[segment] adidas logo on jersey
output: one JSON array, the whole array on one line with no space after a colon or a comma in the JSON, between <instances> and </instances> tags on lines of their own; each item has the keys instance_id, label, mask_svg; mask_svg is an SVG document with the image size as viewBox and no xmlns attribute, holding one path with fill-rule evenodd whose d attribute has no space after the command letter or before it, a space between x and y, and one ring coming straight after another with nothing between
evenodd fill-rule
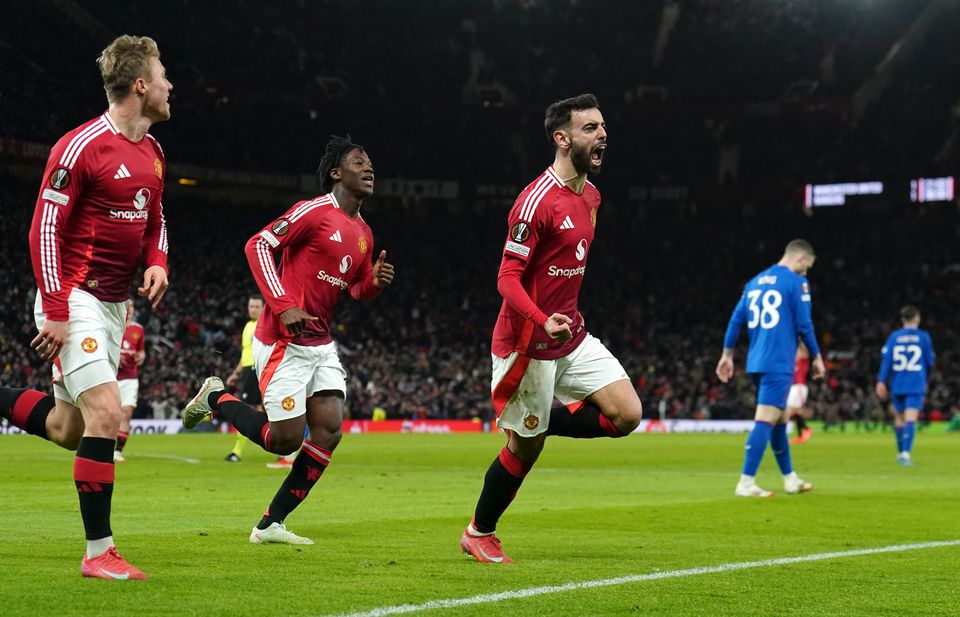
<instances>
[{"instance_id":1,"label":"adidas logo on jersey","mask_svg":"<svg viewBox=\"0 0 960 617\"><path fill-rule=\"evenodd\" d=\"M560 227L561 230L566 229L573 229L574 225L572 221L569 216L566 216Z\"/></svg>"},{"instance_id":2,"label":"adidas logo on jersey","mask_svg":"<svg viewBox=\"0 0 960 617\"><path fill-rule=\"evenodd\" d=\"M328 238L331 240L340 243L342 243L342 239L341 234L339 229L338 229Z\"/></svg>"},{"instance_id":3,"label":"adidas logo on jersey","mask_svg":"<svg viewBox=\"0 0 960 617\"><path fill-rule=\"evenodd\" d=\"M131 177L131 174L125 166L125 164L121 164L116 173L113 179L122 179Z\"/></svg>"}]
</instances>

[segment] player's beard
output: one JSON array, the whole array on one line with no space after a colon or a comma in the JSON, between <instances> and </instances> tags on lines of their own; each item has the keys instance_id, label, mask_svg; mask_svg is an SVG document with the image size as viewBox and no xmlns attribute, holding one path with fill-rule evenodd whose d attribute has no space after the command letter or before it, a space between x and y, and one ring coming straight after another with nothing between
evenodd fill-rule
<instances>
[{"instance_id":1,"label":"player's beard","mask_svg":"<svg viewBox=\"0 0 960 617\"><path fill-rule=\"evenodd\" d=\"M587 175L585 174L596 175L600 173L600 166L592 166L591 152L591 148L579 148L575 145L571 146L571 160L578 175Z\"/></svg>"}]
</instances>

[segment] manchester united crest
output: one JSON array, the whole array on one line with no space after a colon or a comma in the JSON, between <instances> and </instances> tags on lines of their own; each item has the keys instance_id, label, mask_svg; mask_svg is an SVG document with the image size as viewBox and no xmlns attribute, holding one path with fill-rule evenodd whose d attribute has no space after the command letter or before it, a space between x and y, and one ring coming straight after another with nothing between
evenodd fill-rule
<instances>
[{"instance_id":1,"label":"manchester united crest","mask_svg":"<svg viewBox=\"0 0 960 617\"><path fill-rule=\"evenodd\" d=\"M361 255L365 254L367 250L367 242L364 236L360 236L358 239L358 247Z\"/></svg>"},{"instance_id":2,"label":"manchester united crest","mask_svg":"<svg viewBox=\"0 0 960 617\"><path fill-rule=\"evenodd\" d=\"M294 398L288 396L283 399L281 403L282 408L286 411L290 411L294 409L296 403Z\"/></svg>"},{"instance_id":3,"label":"manchester united crest","mask_svg":"<svg viewBox=\"0 0 960 617\"><path fill-rule=\"evenodd\" d=\"M155 158L154 163L154 169L158 179L163 179L163 165L159 158Z\"/></svg>"},{"instance_id":4,"label":"manchester united crest","mask_svg":"<svg viewBox=\"0 0 960 617\"><path fill-rule=\"evenodd\" d=\"M529 430L533 430L537 428L539 424L539 418L531 414L525 417L523 421L524 427Z\"/></svg>"},{"instance_id":5,"label":"manchester united crest","mask_svg":"<svg viewBox=\"0 0 960 617\"><path fill-rule=\"evenodd\" d=\"M98 344L96 338L88 337L82 340L81 345L82 350L87 353L91 353L95 352L98 348Z\"/></svg>"}]
</instances>

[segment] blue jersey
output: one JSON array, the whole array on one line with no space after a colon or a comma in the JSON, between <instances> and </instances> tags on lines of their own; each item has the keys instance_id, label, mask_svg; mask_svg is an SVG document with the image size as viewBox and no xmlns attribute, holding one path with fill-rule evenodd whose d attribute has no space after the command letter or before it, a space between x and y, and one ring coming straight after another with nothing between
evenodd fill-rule
<instances>
[{"instance_id":1,"label":"blue jersey","mask_svg":"<svg viewBox=\"0 0 960 617\"><path fill-rule=\"evenodd\" d=\"M882 360L877 382L889 383L891 393L895 395L906 394L925 394L929 373L935 359L931 338L927 331L917 328L901 328L890 335L881 351Z\"/></svg>"},{"instance_id":2,"label":"blue jersey","mask_svg":"<svg viewBox=\"0 0 960 617\"><path fill-rule=\"evenodd\" d=\"M748 282L738 303L731 316L724 341L724 348L734 349L742 327L746 323L750 342L746 366L749 373L793 373L798 336L802 338L813 358L820 354L811 317L811 297L808 279L779 264L766 269Z\"/></svg>"}]
</instances>

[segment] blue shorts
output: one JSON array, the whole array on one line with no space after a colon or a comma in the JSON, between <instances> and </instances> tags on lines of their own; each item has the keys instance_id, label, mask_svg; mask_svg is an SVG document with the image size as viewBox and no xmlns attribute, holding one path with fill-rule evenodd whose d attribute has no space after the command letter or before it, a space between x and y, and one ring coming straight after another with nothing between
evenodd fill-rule
<instances>
[{"instance_id":1,"label":"blue shorts","mask_svg":"<svg viewBox=\"0 0 960 617\"><path fill-rule=\"evenodd\" d=\"M767 405L786 410L789 391L793 381L793 373L749 373L750 377L758 389L757 400L757 405Z\"/></svg>"},{"instance_id":2,"label":"blue shorts","mask_svg":"<svg viewBox=\"0 0 960 617\"><path fill-rule=\"evenodd\" d=\"M922 410L924 405L924 394L917 394L893 394L891 397L894 409L898 413L902 413L907 409L913 409Z\"/></svg>"}]
</instances>

